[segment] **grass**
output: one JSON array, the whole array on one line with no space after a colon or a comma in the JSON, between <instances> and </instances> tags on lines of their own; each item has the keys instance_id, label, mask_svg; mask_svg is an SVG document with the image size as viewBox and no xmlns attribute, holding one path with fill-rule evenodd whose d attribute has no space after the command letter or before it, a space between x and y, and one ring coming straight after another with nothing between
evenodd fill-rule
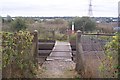
<instances>
[{"instance_id":1,"label":"grass","mask_svg":"<svg viewBox=\"0 0 120 80\"><path fill-rule=\"evenodd\" d=\"M106 40L109 41L113 38L110 36L99 36L98 39L102 40Z\"/></svg>"},{"instance_id":2,"label":"grass","mask_svg":"<svg viewBox=\"0 0 120 80\"><path fill-rule=\"evenodd\" d=\"M55 39L59 41L67 41L67 35L59 33L57 34L55 34Z\"/></svg>"},{"instance_id":3,"label":"grass","mask_svg":"<svg viewBox=\"0 0 120 80\"><path fill-rule=\"evenodd\" d=\"M80 78L80 75L78 74L77 73L73 68L73 70L71 69L69 70L67 70L63 73L67 75L65 76L71 77L76 79Z\"/></svg>"},{"instance_id":4,"label":"grass","mask_svg":"<svg viewBox=\"0 0 120 80\"><path fill-rule=\"evenodd\" d=\"M75 34L71 34L69 38L70 41L72 41L76 40L76 34L74 33Z\"/></svg>"},{"instance_id":5,"label":"grass","mask_svg":"<svg viewBox=\"0 0 120 80\"><path fill-rule=\"evenodd\" d=\"M117 23L100 23L97 25L97 29L101 31L106 33L110 33L115 32L112 30L114 29L112 28L117 26Z\"/></svg>"}]
</instances>

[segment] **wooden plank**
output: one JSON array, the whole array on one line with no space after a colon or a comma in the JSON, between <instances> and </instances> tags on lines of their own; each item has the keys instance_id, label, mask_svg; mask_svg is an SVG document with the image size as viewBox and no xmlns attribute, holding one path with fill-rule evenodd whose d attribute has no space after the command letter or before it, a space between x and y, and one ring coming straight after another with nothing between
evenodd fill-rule
<instances>
[{"instance_id":1,"label":"wooden plank","mask_svg":"<svg viewBox=\"0 0 120 80\"><path fill-rule=\"evenodd\" d=\"M55 45L51 53L50 52L50 56L48 56L46 60L59 60L68 61L72 61L72 57L71 59L72 55L72 51L70 45L70 43L68 42L62 42L56 41Z\"/></svg>"}]
</instances>

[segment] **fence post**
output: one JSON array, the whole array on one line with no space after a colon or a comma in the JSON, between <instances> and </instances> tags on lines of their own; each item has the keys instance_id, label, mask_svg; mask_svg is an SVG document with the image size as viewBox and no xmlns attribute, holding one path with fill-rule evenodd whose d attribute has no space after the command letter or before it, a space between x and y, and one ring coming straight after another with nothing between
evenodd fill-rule
<instances>
[{"instance_id":1,"label":"fence post","mask_svg":"<svg viewBox=\"0 0 120 80\"><path fill-rule=\"evenodd\" d=\"M97 39L99 36L99 30L97 30Z\"/></svg>"},{"instance_id":2,"label":"fence post","mask_svg":"<svg viewBox=\"0 0 120 80\"><path fill-rule=\"evenodd\" d=\"M76 65L75 70L79 73L80 73L84 70L83 65L84 67L83 63L82 56L83 51L82 51L81 38L82 33L79 29L77 32L76 41Z\"/></svg>"},{"instance_id":3,"label":"fence post","mask_svg":"<svg viewBox=\"0 0 120 80\"><path fill-rule=\"evenodd\" d=\"M34 30L34 38L35 46L35 50L34 55L35 63L38 63L37 59L38 55L38 31L36 30Z\"/></svg>"},{"instance_id":4,"label":"fence post","mask_svg":"<svg viewBox=\"0 0 120 80\"><path fill-rule=\"evenodd\" d=\"M55 30L53 30L52 33L53 36L53 40L55 40Z\"/></svg>"}]
</instances>

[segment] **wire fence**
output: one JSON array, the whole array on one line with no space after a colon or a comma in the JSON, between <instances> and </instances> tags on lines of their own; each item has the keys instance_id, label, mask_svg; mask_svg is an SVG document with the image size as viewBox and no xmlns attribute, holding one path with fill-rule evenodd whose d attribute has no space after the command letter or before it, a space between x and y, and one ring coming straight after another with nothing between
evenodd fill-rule
<instances>
[{"instance_id":1,"label":"wire fence","mask_svg":"<svg viewBox=\"0 0 120 80\"><path fill-rule=\"evenodd\" d=\"M112 36L114 36L114 34L100 34L102 33L96 34L90 34L86 33L88 34L83 33L83 35L80 31L78 32L77 33L77 44L76 42L77 48L76 47L77 52L76 54L77 58L76 65L76 70L81 73L82 77L93 78L105 78L105 77L109 78L113 78L117 77L114 73L113 75L112 69L110 70L105 70L104 68L104 71L101 71L101 63L103 66L103 63L106 67L106 69L108 69L112 66L110 66L110 61L105 57L107 57L105 53L105 45L112 40Z\"/></svg>"}]
</instances>

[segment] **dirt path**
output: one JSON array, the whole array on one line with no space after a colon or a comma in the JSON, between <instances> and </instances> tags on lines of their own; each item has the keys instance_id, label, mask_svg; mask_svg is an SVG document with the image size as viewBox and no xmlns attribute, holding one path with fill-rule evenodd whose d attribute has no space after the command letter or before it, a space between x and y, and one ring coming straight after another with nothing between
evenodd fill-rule
<instances>
[{"instance_id":1,"label":"dirt path","mask_svg":"<svg viewBox=\"0 0 120 80\"><path fill-rule=\"evenodd\" d=\"M38 78L78 78L79 76L75 70L75 63L71 61L63 61L58 60L54 61L47 61L42 65L43 66L39 68Z\"/></svg>"}]
</instances>

